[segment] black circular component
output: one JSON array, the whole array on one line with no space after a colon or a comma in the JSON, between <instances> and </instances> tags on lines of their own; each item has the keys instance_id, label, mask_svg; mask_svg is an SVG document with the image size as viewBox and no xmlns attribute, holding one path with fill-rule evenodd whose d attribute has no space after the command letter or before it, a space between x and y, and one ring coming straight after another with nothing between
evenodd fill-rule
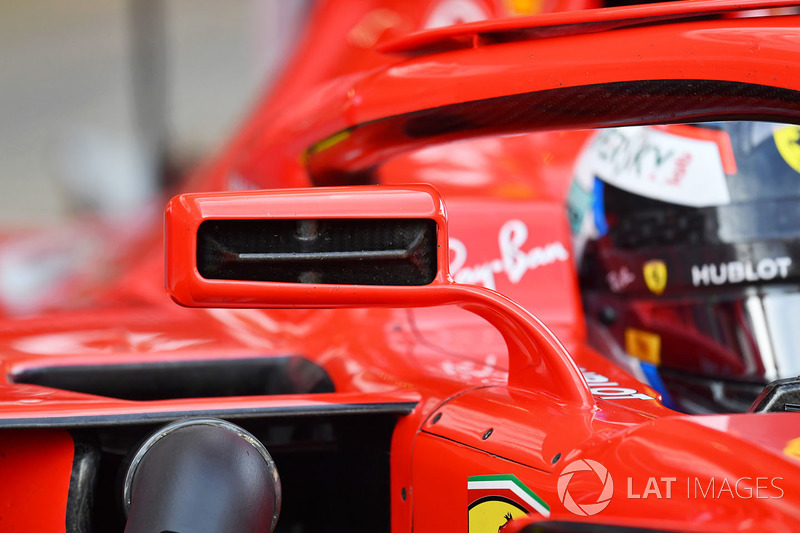
<instances>
[{"instance_id":1,"label":"black circular component","mask_svg":"<svg viewBox=\"0 0 800 533\"><path fill-rule=\"evenodd\" d=\"M616 321L617 317L617 313L612 307L608 306L603 306L600 310L598 314L598 318L600 322L606 325L611 325Z\"/></svg>"}]
</instances>

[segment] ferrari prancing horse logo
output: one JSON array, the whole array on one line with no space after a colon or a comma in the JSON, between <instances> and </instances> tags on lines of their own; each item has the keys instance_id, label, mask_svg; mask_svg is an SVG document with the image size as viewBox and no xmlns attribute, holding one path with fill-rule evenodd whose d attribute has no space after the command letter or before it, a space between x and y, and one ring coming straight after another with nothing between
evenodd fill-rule
<instances>
[{"instance_id":1,"label":"ferrari prancing horse logo","mask_svg":"<svg viewBox=\"0 0 800 533\"><path fill-rule=\"evenodd\" d=\"M667 282L667 267L663 260L650 260L643 264L643 278L649 290L656 295L660 295L664 292Z\"/></svg>"},{"instance_id":2,"label":"ferrari prancing horse logo","mask_svg":"<svg viewBox=\"0 0 800 533\"><path fill-rule=\"evenodd\" d=\"M776 146L780 154L789 166L800 174L800 127L794 126L789 126L777 130L773 133Z\"/></svg>"},{"instance_id":3,"label":"ferrari prancing horse logo","mask_svg":"<svg viewBox=\"0 0 800 533\"><path fill-rule=\"evenodd\" d=\"M505 528L506 523L530 513L537 513L545 517L550 517L550 508L544 501L513 474L504 475L487 475L469 476L468 481L468 511L469 533L497 533Z\"/></svg>"}]
</instances>

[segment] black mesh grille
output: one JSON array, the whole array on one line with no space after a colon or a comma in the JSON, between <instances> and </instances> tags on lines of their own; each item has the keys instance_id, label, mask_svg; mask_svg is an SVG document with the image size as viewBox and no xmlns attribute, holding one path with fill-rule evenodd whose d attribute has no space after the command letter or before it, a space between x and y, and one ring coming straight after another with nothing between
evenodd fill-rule
<instances>
[{"instance_id":1,"label":"black mesh grille","mask_svg":"<svg viewBox=\"0 0 800 533\"><path fill-rule=\"evenodd\" d=\"M212 279L332 284L377 285L424 285L432 282L437 271L436 221L425 219L264 219L260 220L207 220L198 228L197 261L198 269L203 278Z\"/></svg>"}]
</instances>

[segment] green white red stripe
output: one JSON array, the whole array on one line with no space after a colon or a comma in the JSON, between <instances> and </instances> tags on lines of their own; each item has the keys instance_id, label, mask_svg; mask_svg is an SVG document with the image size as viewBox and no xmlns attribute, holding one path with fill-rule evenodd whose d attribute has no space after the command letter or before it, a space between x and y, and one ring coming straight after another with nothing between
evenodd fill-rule
<instances>
[{"instance_id":1,"label":"green white red stripe","mask_svg":"<svg viewBox=\"0 0 800 533\"><path fill-rule=\"evenodd\" d=\"M550 517L550 508L543 500L511 473L503 475L490 475L470 476L468 479L468 490L510 491L532 509L545 517Z\"/></svg>"}]
</instances>

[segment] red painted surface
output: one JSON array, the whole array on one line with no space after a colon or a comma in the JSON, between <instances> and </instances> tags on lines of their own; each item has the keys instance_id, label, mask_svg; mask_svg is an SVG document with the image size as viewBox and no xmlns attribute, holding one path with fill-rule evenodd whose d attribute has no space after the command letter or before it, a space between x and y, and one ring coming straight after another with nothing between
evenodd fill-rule
<instances>
[{"instance_id":1,"label":"red painted surface","mask_svg":"<svg viewBox=\"0 0 800 533\"><path fill-rule=\"evenodd\" d=\"M600 9L588 11L561 10L532 17L522 17L483 21L445 27L410 34L382 45L381 50L390 53L411 53L462 44L473 45L473 38L477 36L494 36L506 34L513 39L539 37L536 30L547 29L558 35L562 35L611 30L633 25L650 24L673 20L685 20L694 16L702 17L731 14L742 14L750 11L797 6L792 0L760 0L744 3L734 0L704 0L686 4L666 3L653 5L623 6L611 9ZM586 5L584 9L594 6Z\"/></svg>"},{"instance_id":2,"label":"red painted surface","mask_svg":"<svg viewBox=\"0 0 800 533\"><path fill-rule=\"evenodd\" d=\"M797 415L735 415L692 419L663 408L655 393L588 347L563 202L571 177L572 162L588 136L585 131L522 133L495 123L494 129L420 138L378 136L368 123L460 103L582 85L654 79L710 79L800 90L800 45L796 39L800 16L743 19L700 15L740 9L739 2L691 2L507 19L508 2L474 2L488 21L437 30L425 27L440 1L320 1L281 81L256 106L232 141L176 191L221 191L235 184L274 189L309 187L315 175L344 186L364 176L355 172L380 163L373 180L395 188L322 190L178 196L167 210L167 289L180 303L228 309L185 309L174 304L164 290L161 216L143 216L139 226L124 235L88 228L80 234L117 245L100 249L22 316L0 321L0 422L113 415L157 414L226 409L261 409L417 401L414 412L398 420L391 446L391 515L393 531L466 531L467 485L469 476L512 474L549 504L553 518L696 530L800 530L800 462L783 451L796 436ZM340 289L203 280L194 267L194 232L204 218L260 217L267 207L283 217L432 216L440 227L440 272L431 286ZM299 353L326 368L338 392L325 394L165 400L134 402L14 383L14 376L25 369L54 366L279 356ZM62 526L72 446L67 434L1 430L0 449L16 460L0 462L0 502L16 501L9 530L57 530ZM782 498L629 498L627 488L641 495L650 477L737 479L761 475L781 477ZM580 458L601 462L616 481L612 501L597 517L580 518L570 513L558 498L558 480L564 466ZM566 253L533 268L514 267L512 259L550 245ZM461 248L468 254L453 274L491 281L499 292L453 283L447 267ZM598 487L577 478L569 488L575 500L591 501ZM438 195L403 183L434 183L448 207L447 220ZM637 122L636 109L624 107L617 117L623 124ZM788 2L753 2L753 8L781 7ZM45 491L28 500L18 499L26 488ZM579 366L596 378L589 387L580 376ZM760 109L744 108L741 115L762 118ZM786 120L800 121L800 111L786 109ZM590 112L573 127L593 126ZM56 528L34 521L62 519ZM551 34L527 30L535 28L561 29ZM545 3L551 10L571 3ZM35 483L39 471L48 484ZM713 118L714 109L697 118Z\"/></svg>"},{"instance_id":3,"label":"red painted surface","mask_svg":"<svg viewBox=\"0 0 800 533\"><path fill-rule=\"evenodd\" d=\"M456 305L486 319L502 334L508 346L509 383L551 392L556 397L579 406L591 406L592 398L577 367L556 337L533 315L517 304L496 292L453 282L449 274L446 220L443 203L437 191L427 186L410 186L403 188L352 188L348 187L254 193L249 195L229 194L182 195L173 199L167 209L166 225L167 289L178 303L191 306L236 307L415 307ZM433 283L421 286L384 286L356 285L348 286L245 281L211 280L202 277L195 266L197 229L203 221L225 217L250 219L268 213L273 218L361 218L373 216L376 211L381 214L376 217L427 218L436 221L438 228L438 271Z\"/></svg>"},{"instance_id":4,"label":"red painted surface","mask_svg":"<svg viewBox=\"0 0 800 533\"><path fill-rule=\"evenodd\" d=\"M65 430L9 430L0 432L0 530L11 533L16 532L42 531L55 532L66 530L67 495L69 487L74 448L73 440Z\"/></svg>"}]
</instances>

